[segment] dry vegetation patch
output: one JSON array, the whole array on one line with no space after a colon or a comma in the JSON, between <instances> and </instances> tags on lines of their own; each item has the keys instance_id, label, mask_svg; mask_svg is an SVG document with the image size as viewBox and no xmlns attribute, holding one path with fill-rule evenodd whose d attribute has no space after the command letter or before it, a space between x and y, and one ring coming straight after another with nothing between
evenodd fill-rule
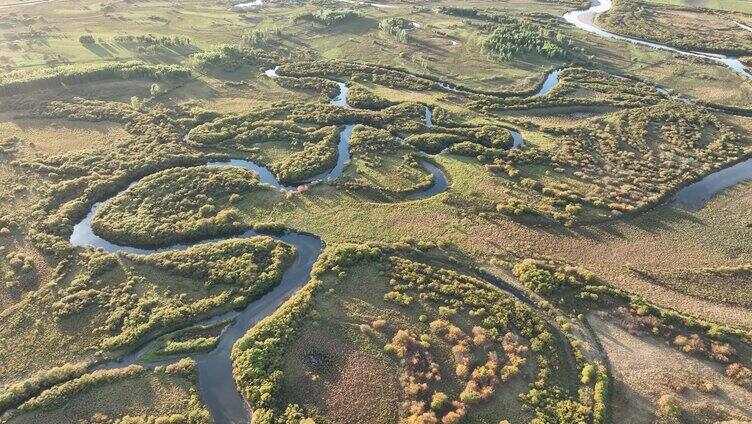
<instances>
[{"instance_id":1,"label":"dry vegetation patch","mask_svg":"<svg viewBox=\"0 0 752 424\"><path fill-rule=\"evenodd\" d=\"M365 422L374 423L388 423L397 421L397 410L400 402L399 385L397 377L398 370L381 356L368 351L360 350L337 331L337 323L330 326L315 326L302 330L302 336L291 345L285 358L284 373L288 376L283 384L282 393L292 401L318 411L327 422L339 423Z\"/></svg>"},{"instance_id":2,"label":"dry vegetation patch","mask_svg":"<svg viewBox=\"0 0 752 424\"><path fill-rule=\"evenodd\" d=\"M0 132L7 138L13 137L18 139L17 153L21 157L31 157L48 154L62 154L84 150L101 150L112 145L125 141L128 135L119 124L104 122L95 123L85 122L59 122L55 120L31 119L10 119L0 122Z\"/></svg>"},{"instance_id":3,"label":"dry vegetation patch","mask_svg":"<svg viewBox=\"0 0 752 424\"><path fill-rule=\"evenodd\" d=\"M383 247L361 245L330 248L317 266L314 280L297 296L261 325L253 329L235 345L233 356L236 380L245 394L255 405L255 419L267 420L276 416L317 417L320 412L327 417L343 417L345 413L311 407L332 408L333 404L293 388L313 379L315 385L338 384L350 376L349 364L357 358L363 358L358 363L375 365L367 374L379 375L386 369L399 369L397 393L383 391L396 388L392 379L378 384L382 406L399 399L398 413L402 419L454 423L486 404L515 404L509 399L516 396L542 419L557 417L578 421L589 415L590 401L573 400L567 376L575 372L559 347L560 339L533 310L482 281L455 271L396 256L383 256ZM519 380L527 362L536 362L535 387L525 392L509 393L511 381ZM503 416L517 417L520 411L510 411ZM321 368L319 372L311 369L312 363ZM296 398L292 399L286 394L289 389Z\"/></svg>"},{"instance_id":4,"label":"dry vegetation patch","mask_svg":"<svg viewBox=\"0 0 752 424\"><path fill-rule=\"evenodd\" d=\"M615 379L614 420L622 422L651 422L658 416L664 415L664 419L678 418L683 422L709 423L726 420L752 420L752 392L735 385L724 377L719 366L703 360L687 357L658 340L633 336L616 325L590 314L588 319L594 328L609 357ZM660 410L658 400L667 395L675 398L681 411L678 417L665 417L665 411Z\"/></svg>"}]
</instances>

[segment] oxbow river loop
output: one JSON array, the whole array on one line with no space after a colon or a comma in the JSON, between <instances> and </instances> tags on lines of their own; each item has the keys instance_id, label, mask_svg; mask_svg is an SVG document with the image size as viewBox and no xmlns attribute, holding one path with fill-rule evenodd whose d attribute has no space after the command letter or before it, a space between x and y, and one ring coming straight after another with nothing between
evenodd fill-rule
<instances>
[{"instance_id":1,"label":"oxbow river loop","mask_svg":"<svg viewBox=\"0 0 752 424\"><path fill-rule=\"evenodd\" d=\"M323 250L323 242L315 235L290 231L280 236L273 237L296 248L296 256L291 266L285 270L281 282L272 290L239 312L234 311L216 315L194 325L204 325L229 320L233 321L222 332L218 346L210 352L194 356L198 369L199 391L216 424L228 424L249 423L251 410L249 405L237 390L232 373L231 352L233 344L258 322L271 314L310 279L312 267ZM111 253L126 253L143 255L182 250L201 244L214 242L230 238L249 238L259 235L254 231L247 231L240 235L204 240L192 243L184 243L153 249L146 249L129 246L116 245L95 234L91 225L93 218L103 201L93 205L84 219L75 225L69 241L75 246L87 246L102 249ZM224 167L240 167L254 171L262 182L280 191L297 191L299 186L286 186L280 183L273 173L266 167L247 160L232 159L220 162L210 162L203 166ZM324 183L333 181L341 176L350 157L349 142L355 123L343 126L338 146L339 156L336 164L330 171L313 181ZM426 160L420 159L421 163L434 178L432 186L408 196L409 200L421 199L433 196L446 190L448 186L446 175L439 167ZM177 359L146 363L141 358L152 340L136 351L119 360L96 365L92 370L118 368L133 364L140 364L149 367L174 363ZM330 102L335 106L351 108L347 101L347 85L337 82L341 92ZM430 110L426 109L426 125L431 125ZM276 77L276 68L265 72L270 77Z\"/></svg>"},{"instance_id":2,"label":"oxbow river loop","mask_svg":"<svg viewBox=\"0 0 752 424\"><path fill-rule=\"evenodd\" d=\"M284 273L280 283L272 290L240 311L232 311L213 316L195 324L200 325L231 320L222 333L218 346L209 353L194 355L198 368L200 394L215 422L219 424L246 423L250 421L251 408L237 390L232 373L231 352L233 344L258 322L271 314L310 279L312 268L325 246L318 236L290 231L273 237L296 248L296 256L293 263ZM237 159L208 163L202 166L223 167L240 167L254 171L262 182L277 190L284 192L298 191L301 185L331 182L341 177L350 159L349 142L356 122L343 125L339 137L337 162L332 169L306 183L291 186L283 185L267 167L247 160ZM84 219L75 225L69 241L75 246L89 246L102 249L108 252L145 255L163 252L183 250L199 244L215 242L229 238L247 238L257 236L256 231L247 231L242 234L150 249L116 245L95 234L91 226L92 219L102 202L93 205ZM610 9L611 0L595 0L589 9L571 12L565 15L566 20L582 29L601 36L666 50L689 56L704 57L724 64L747 77L752 77L736 58L697 52L687 52L667 46L613 34L598 28L594 23L595 16ZM715 193L741 181L752 178L752 161L746 161L717 172L679 191L676 196L676 202L691 208L698 208ZM429 188L409 195L408 200L424 199L446 191L449 182L441 168L422 157L418 161L435 179ZM146 363L140 358L150 343L146 343L138 350L118 360L97 365L93 369L117 368L132 364L151 366L169 364L177 359ZM540 89L533 96L546 96L558 83L560 70L555 70L547 75ZM348 103L348 86L336 80L340 92L331 100L331 104L343 108L352 108ZM525 144L520 132L509 129L513 139L513 148L520 148ZM426 127L433 126L433 111L426 105L423 122ZM264 72L269 78L276 78L279 66ZM462 92L459 88L442 83L444 89L454 92ZM254 7L261 2L253 2Z\"/></svg>"}]
</instances>

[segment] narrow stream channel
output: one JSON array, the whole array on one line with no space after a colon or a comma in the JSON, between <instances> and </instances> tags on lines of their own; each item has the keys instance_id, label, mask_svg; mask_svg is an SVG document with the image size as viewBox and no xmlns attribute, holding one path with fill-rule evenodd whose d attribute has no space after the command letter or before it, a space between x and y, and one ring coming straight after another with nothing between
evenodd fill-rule
<instances>
[{"instance_id":1,"label":"narrow stream channel","mask_svg":"<svg viewBox=\"0 0 752 424\"><path fill-rule=\"evenodd\" d=\"M250 422L251 408L237 390L232 374L231 351L233 344L258 322L271 314L286 300L309 280L312 267L322 251L324 243L314 235L289 232L283 235L273 237L295 247L297 251L293 264L285 271L279 285L241 311L231 311L208 318L194 325L213 323L233 319L221 334L219 345L210 352L193 356L198 365L199 391L216 424L235 424ZM103 201L93 205L86 217L76 225L69 241L75 246L92 246L113 253L129 253L146 255L161 252L183 250L199 244L214 242L229 238L246 238L256 236L256 231L248 231L240 235L206 240L194 243L178 244L156 249L144 249L114 244L96 235L91 228L91 220ZM717 192L745 179L752 178L752 161L747 161L713 174L698 182L686 187L676 194L677 202L695 207ZM594 16L610 8L610 0L603 0L601 4L596 1L594 6L584 11L571 12L566 19L579 27L600 35L679 52L675 49L614 35L601 30L593 25ZM268 168L247 160L234 159L220 162L209 162L206 166L235 166L255 171L261 181L280 191L296 191L298 187L282 185ZM350 159L349 142L355 123L344 126L340 134L337 163L330 171L313 180L322 182L331 182L340 177ZM421 199L433 196L446 190L448 183L446 176L438 166L424 159L418 160L434 178L434 184L427 189L408 196L408 200ZM114 368L136 363L148 366L153 366L174 362L178 358L158 362L146 363L141 360L142 353L148 348L150 341L134 352L117 361L100 364L92 369ZM544 96L558 84L559 69L547 76L541 88L534 96ZM331 100L331 104L344 108L351 108L347 101L348 90L345 83L337 82L340 90L338 95ZM522 134L510 129L513 139L513 149L522 146L524 142ZM425 107L424 124L429 127L434 125L432 109ZM264 71L271 79L277 76L277 68ZM686 53L693 56L709 57L700 53ZM458 91L455 87L444 85L447 90ZM742 67L742 73L752 78ZM719 62L726 59L714 58Z\"/></svg>"},{"instance_id":2,"label":"narrow stream channel","mask_svg":"<svg viewBox=\"0 0 752 424\"><path fill-rule=\"evenodd\" d=\"M231 351L233 344L258 322L272 313L310 279L311 270L323 249L323 242L314 235L292 232L273 237L295 247L297 251L293 264L284 272L280 284L240 312L232 311L214 316L192 325L212 323L232 319L221 335L219 345L210 352L193 356L198 365L199 391L216 424L237 424L250 422L251 408L237 390L232 374ZM752 76L737 58L707 53L683 51L672 47L610 33L594 26L595 15L611 9L611 0L593 0L593 6L588 9L566 13L565 19L579 28L604 37L671 51L682 55L706 58L722 63L748 78ZM748 160L709 175L677 192L675 198L677 203L688 208L697 209L716 193L752 177L752 160ZM197 245L232 238L249 238L259 234L250 230L240 235L209 239L193 243L180 244L154 249L144 249L114 244L94 234L91 225L92 218L103 202L98 202L92 206L85 218L74 226L70 241L73 246L91 246L112 253L126 253L146 255L161 252L184 250ZM239 167L255 171L263 182L281 191L296 191L297 187L282 185L269 169L250 161L235 159L226 161L208 163L204 166ZM349 142L355 124L347 124L340 134L337 163L331 170L313 181L332 182L341 176L350 157ZM421 199L433 196L446 190L448 183L446 176L439 167L426 160L419 161L434 177L434 184L427 189L410 195L408 199ZM135 363L150 366L172 363L178 358L145 364L140 357L150 343L146 343L138 350L120 360L99 364L91 369L111 369ZM559 69L548 75L541 88L534 96L543 96L557 85ZM337 82L341 92L330 102L335 106L351 108L347 101L347 85ZM511 130L515 148L524 143L521 133ZM425 126L432 126L432 111L426 106L424 120ZM390 5L349 1L349 3L364 4L376 7L395 7ZM277 77L276 68L264 72L270 77ZM456 87L442 84L448 91L459 91ZM261 0L241 5L261 5ZM36 4L42 1L22 4ZM738 24L749 31L747 26Z\"/></svg>"},{"instance_id":3,"label":"narrow stream channel","mask_svg":"<svg viewBox=\"0 0 752 424\"><path fill-rule=\"evenodd\" d=\"M543 96L547 94L558 84L559 80L559 74L562 69L556 69L548 74L541 87L538 92L531 97L538 97Z\"/></svg>"},{"instance_id":4,"label":"narrow stream channel","mask_svg":"<svg viewBox=\"0 0 752 424\"><path fill-rule=\"evenodd\" d=\"M550 73L547 77L542 87L533 97L541 96L546 94L552 90L558 83L558 79L559 69ZM509 132L512 138L513 143L511 148L514 149L522 148L524 145L524 139L521 133L511 128L506 128ZM433 127L433 112L428 106L424 106L424 125L427 127ZM428 162L423 162L424 167L430 171L432 168L425 165ZM448 148L441 151L441 153L446 153L449 149Z\"/></svg>"}]
</instances>

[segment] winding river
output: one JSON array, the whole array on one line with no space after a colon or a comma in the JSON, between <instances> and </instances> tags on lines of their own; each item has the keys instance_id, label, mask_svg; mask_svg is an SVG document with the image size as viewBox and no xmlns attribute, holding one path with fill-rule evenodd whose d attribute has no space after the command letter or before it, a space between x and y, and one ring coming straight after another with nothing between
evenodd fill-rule
<instances>
[{"instance_id":1,"label":"winding river","mask_svg":"<svg viewBox=\"0 0 752 424\"><path fill-rule=\"evenodd\" d=\"M284 273L280 283L272 290L239 312L231 311L214 316L192 325L201 325L232 320L221 334L218 346L210 352L193 356L197 363L199 391L216 424L237 424L250 422L251 407L237 390L232 373L231 352L233 344L258 322L271 314L310 279L312 267L323 250L323 243L317 236L289 231L282 235L273 237L296 248L296 255L293 263ZM92 206L85 218L75 225L70 240L72 245L99 248L112 253L125 253L145 255L163 252L182 250L201 244L219 241L227 238L216 238L193 243L179 244L153 249L145 249L114 244L95 234L91 225L92 219L103 202L98 202ZM283 186L268 168L247 160L232 159L220 162L209 162L204 166L225 167L239 167L255 171L262 182L280 191L297 191L298 187ZM339 155L336 165L327 173L313 180L319 182L331 182L341 176L347 163L350 159L349 142L355 124L347 124L341 132L338 147ZM423 199L445 191L448 186L448 180L441 169L429 161L419 158L420 162L433 177L434 182L430 187L407 196L408 200ZM141 358L153 339L147 342L138 350L119 360L98 364L92 370L117 368L133 364L140 364L149 367L174 363L178 358L146 363ZM347 85L337 82L340 92L330 103L336 106L351 108L347 101ZM257 232L250 230L233 238L247 238L257 236ZM430 110L426 107L426 125L432 125ZM265 72L269 77L276 77L276 68Z\"/></svg>"},{"instance_id":2,"label":"winding river","mask_svg":"<svg viewBox=\"0 0 752 424\"><path fill-rule=\"evenodd\" d=\"M602 29L595 24L595 19L599 14L604 13L611 9L612 5L612 0L591 0L591 7L587 9L573 11L565 14L563 19L579 28L602 37L631 43L668 51L687 56L708 59L722 64L749 79L752 79L752 74L748 72L745 66L741 63L737 57L728 56L704 52L682 50L674 47L645 40L618 35Z\"/></svg>"},{"instance_id":3,"label":"winding river","mask_svg":"<svg viewBox=\"0 0 752 424\"><path fill-rule=\"evenodd\" d=\"M639 39L614 34L595 26L595 19L599 13L603 13L611 9L613 0L591 0L591 8L565 13L564 18L570 23L581 29L603 37L673 52L684 56L704 58L718 62L747 78L752 79L752 75L740 61L735 57L695 51L686 51L666 45ZM710 174L696 182L688 185L677 191L672 199L674 204L682 208L690 210L699 210L708 200L721 191L744 181L752 179L752 159L748 159ZM665 88L657 87L658 91L665 95L671 95ZM692 104L691 100L681 96L675 96L686 103ZM736 22L741 27L748 30L752 29L746 25Z\"/></svg>"},{"instance_id":4,"label":"winding river","mask_svg":"<svg viewBox=\"0 0 752 424\"><path fill-rule=\"evenodd\" d=\"M286 300L309 280L313 265L323 250L323 242L314 235L292 232L274 238L296 247L297 252L293 264L284 272L281 282L272 290L240 311L231 311L211 317L194 325L232 320L221 334L218 346L210 352L193 356L198 367L200 393L216 424L249 423L251 408L237 390L232 374L231 351L233 344L258 322L271 314ZM591 8L565 14L567 21L586 31L605 37L666 50L685 55L705 58L720 62L750 79L752 76L736 58L697 52L688 52L662 45L609 33L595 26L594 21L595 16L610 9L611 0L594 0ZM714 173L676 193L676 202L692 208L699 207L714 194L743 180L752 178L752 161L747 161ZM219 238L152 249L144 249L114 244L94 234L91 225L92 219L102 202L93 205L86 217L75 225L69 241L75 246L90 246L114 253L126 253L146 255L161 252L183 250L199 244L215 242L226 238ZM254 171L262 182L278 190L287 192L298 191L298 186L283 186L268 168L247 160L234 159L220 162L209 162L205 166L228 167L240 167ZM355 123L344 126L340 134L337 164L328 172L312 180L324 183L334 181L341 176L350 159L349 142ZM438 166L421 158L420 163L434 178L434 184L425 190L411 194L407 199L423 199L443 192L448 186L447 178ZM150 366L172 363L177 359L146 363L140 359L152 340L120 360L99 364L92 369L116 368L135 363ZM559 69L550 73L535 96L545 95L558 84ZM348 88L344 83L338 82L339 93L330 103L343 108L351 108L347 101ZM523 136L518 132L511 129L514 149L524 145ZM433 126L431 108L425 106L424 125ZM259 234L254 231L248 231L232 238L249 238ZM277 77L277 67L264 73L271 78ZM450 91L460 91L455 87L443 83L444 88Z\"/></svg>"}]
</instances>

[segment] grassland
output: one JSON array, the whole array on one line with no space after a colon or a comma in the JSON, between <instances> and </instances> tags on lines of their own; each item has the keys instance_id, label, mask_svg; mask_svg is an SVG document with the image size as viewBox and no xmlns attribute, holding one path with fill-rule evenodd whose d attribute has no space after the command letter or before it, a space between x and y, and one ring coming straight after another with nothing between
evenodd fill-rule
<instances>
[{"instance_id":1,"label":"grassland","mask_svg":"<svg viewBox=\"0 0 752 424\"><path fill-rule=\"evenodd\" d=\"M501 417L515 421L529 419L530 415L513 413L527 402L540 420L562 417L579 421L589 415L586 405L578 405L571 397L577 388L571 384L573 365L559 349L563 341L528 307L480 280L435 265L406 258L398 252L393 256L374 246L344 246L328 252L316 271L307 293L296 298L238 342L234 348L233 357L238 384L255 404L254 419L266 420L296 410L306 416L339 422L362 420L370 422L394 422L396 413L404 419L442 419L453 423L464 418L473 422L494 422ZM278 334L277 343L263 347L256 342L273 333ZM536 380L536 388L526 393L518 379ZM356 384L363 371L370 377L365 384ZM264 396L269 384L276 395L272 398ZM364 408L344 408L344 405L360 405ZM269 359L262 362L249 360L262 357Z\"/></svg>"},{"instance_id":2,"label":"grassland","mask_svg":"<svg viewBox=\"0 0 752 424\"><path fill-rule=\"evenodd\" d=\"M629 422L645 422L653 420L692 422L711 422L722 418L742 420L750 416L750 410L745 406L748 395L743 388L734 385L723 378L714 364L678 353L659 341L649 340L632 335L615 323L593 316L588 318L599 335L612 363L616 385L614 395L614 416ZM656 404L658 399L670 400L679 406L672 417ZM639 358L633 352L640 352Z\"/></svg>"},{"instance_id":3,"label":"grassland","mask_svg":"<svg viewBox=\"0 0 752 424\"><path fill-rule=\"evenodd\" d=\"M288 229L317 235L327 246L309 281L290 301L239 340L232 355L236 382L260 423L279 418L339 422L394 422L403 419L450 422L629 422L749 419L751 375L749 272L752 256L749 216L752 188L748 182L722 192L697 211L684 210L669 201L676 189L752 154L752 120L659 94L658 85L687 97L742 108L752 100L752 85L724 66L600 38L568 26L559 16L584 5L580 1L400 2L389 8L313 2L271 4L243 13L228 11L230 4L139 2L102 3L61 1L0 8L0 59L11 72L1 78L0 129L0 406L17 409L9 422L128 422L206 422L208 413L199 396L195 371L148 367L94 376L87 364L125 355L154 340L145 359L192 356L214 349L225 325L195 325L204 318L246 307L273 288L296 258L294 247L271 237L231 238L250 228L277 233ZM665 41L684 40L695 46L730 48L731 18L746 22L740 13L657 6L640 3ZM250 170L201 166L233 158L257 161L286 183L301 182L332 167L339 131L347 124L356 124L349 146L352 158L337 181L283 193L262 185ZM101 200L92 224L96 234L121 245L152 247L217 237L222 241L151 255L113 254L70 244L72 229ZM424 159L438 165L449 180L448 190L426 199L411 196L435 182L421 164ZM561 69L558 86L546 96L532 97L551 69ZM338 87L331 80L348 84L352 110L329 104ZM685 20L703 28L724 27L728 37L705 31L688 40ZM526 146L510 151L511 131L520 131ZM689 6L736 8L732 1ZM423 121L426 106L434 113L430 127ZM278 64L278 78L263 74ZM645 354L646 370L635 361Z\"/></svg>"},{"instance_id":4,"label":"grassland","mask_svg":"<svg viewBox=\"0 0 752 424\"><path fill-rule=\"evenodd\" d=\"M726 1L714 0L649 0L649 2L662 5L669 5L693 7L715 9L748 13L752 13L752 6L748 4L748 2L740 0L730 0Z\"/></svg>"},{"instance_id":5,"label":"grassland","mask_svg":"<svg viewBox=\"0 0 752 424\"><path fill-rule=\"evenodd\" d=\"M166 367L161 367L152 372L136 366L114 370L98 371L83 376L43 392L38 396L20 405L18 410L2 421L10 423L71 422L83 419L97 423L120 422L143 423L158 421L170 422L203 423L210 422L209 415L193 387L195 376L192 363L189 361ZM58 408L62 404L66 404L65 408Z\"/></svg>"},{"instance_id":6,"label":"grassland","mask_svg":"<svg viewBox=\"0 0 752 424\"><path fill-rule=\"evenodd\" d=\"M689 51L703 51L740 56L748 55L752 46L752 32L740 27L737 22L744 24L750 18L744 14L701 11L689 8L674 8L653 6L649 3L637 2L621 2L617 1L612 9L598 17L598 22L610 31L638 38L656 41Z\"/></svg>"}]
</instances>

